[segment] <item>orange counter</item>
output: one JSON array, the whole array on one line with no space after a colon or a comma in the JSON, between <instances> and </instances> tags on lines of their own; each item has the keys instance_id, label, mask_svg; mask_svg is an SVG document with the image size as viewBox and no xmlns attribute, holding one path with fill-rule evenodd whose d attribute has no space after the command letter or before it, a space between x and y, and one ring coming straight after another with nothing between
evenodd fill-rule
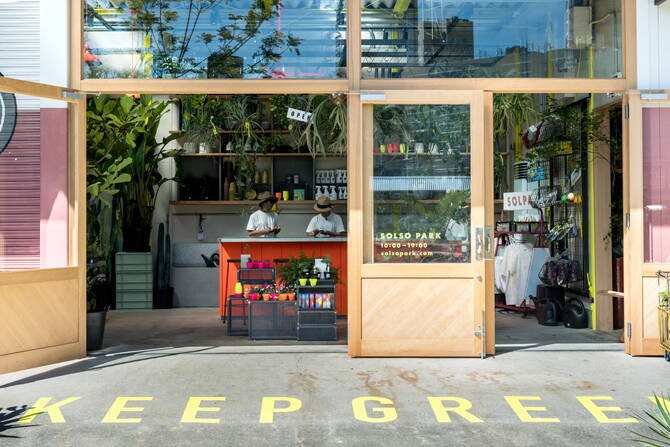
<instances>
[{"instance_id":1,"label":"orange counter","mask_svg":"<svg viewBox=\"0 0 670 447\"><path fill-rule=\"evenodd\" d=\"M347 315L347 290L346 286L347 270L347 243L345 238L261 238L253 239L249 238L229 239L221 238L219 242L220 263L219 272L219 290L220 312L222 318L225 314L226 297L234 293L234 288L237 278L238 263L232 263L228 266L228 259L240 259L240 254L250 254L252 260L268 260L272 262L276 259L285 259L300 256L303 252L307 257L318 258L327 257L331 259L332 267L337 268L340 282L336 288L336 305L337 315ZM226 291L226 272L228 267L228 286Z\"/></svg>"}]
</instances>

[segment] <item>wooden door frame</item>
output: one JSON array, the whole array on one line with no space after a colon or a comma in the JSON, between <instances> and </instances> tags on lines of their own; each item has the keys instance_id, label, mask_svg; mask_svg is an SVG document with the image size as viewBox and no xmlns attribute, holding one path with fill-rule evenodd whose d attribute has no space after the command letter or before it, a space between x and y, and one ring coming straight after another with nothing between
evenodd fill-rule
<instances>
[{"instance_id":1,"label":"wooden door frame","mask_svg":"<svg viewBox=\"0 0 670 447\"><path fill-rule=\"evenodd\" d=\"M67 92L74 90L49 85L0 77L0 91L40 98L62 101L68 104L68 216L69 220L68 267L6 272L0 272L0 283L4 286L27 286L25 290L32 285L43 283L68 281L75 284L77 339L74 343L58 344L46 340L43 347L36 349L19 351L0 356L0 373L18 370L83 357L86 353L86 153L86 100L63 96ZM42 310L34 309L37 314ZM44 321L49 321L47 314ZM23 336L30 337L29 333Z\"/></svg>"},{"instance_id":2,"label":"wooden door frame","mask_svg":"<svg viewBox=\"0 0 670 447\"><path fill-rule=\"evenodd\" d=\"M493 307L493 260L474 261L470 264L424 264L420 266L409 264L373 264L365 263L366 252L365 247L370 244L370 219L366 219L365 212L370 209L369 163L365 157L364 148L371 145L370 133L365 131L372 123L371 104L471 104L472 166L486 166L478 175L472 172L472 179L481 183L473 192L480 195L473 198L471 234L473 243L471 254L475 257L474 236L478 221L487 226L493 226L493 97L491 92L479 91L407 91L390 90L365 92L369 99L361 100L360 95L353 95L356 100L350 101L349 118L354 125L349 126L349 151L348 155L349 185L348 292L348 337L349 355L354 357L367 355L362 348L362 279L384 278L390 280L394 278L441 278L450 276L473 279L476 288L475 295L485 313L482 330L485 331L485 353L493 355L495 347L495 327ZM476 281L476 276L481 276L484 280ZM451 272L445 274L445 267ZM428 351L425 355L432 356Z\"/></svg>"},{"instance_id":3,"label":"wooden door frame","mask_svg":"<svg viewBox=\"0 0 670 447\"><path fill-rule=\"evenodd\" d=\"M625 325L624 331L625 352L634 356L662 355L658 342L658 337L645 338L643 333L645 321L644 315L645 297L644 279L655 278L658 270L670 271L670 263L644 263L644 160L643 107L648 104L665 104L670 109L670 100L643 100L641 91L636 90L628 92L624 99L625 114L628 118L624 128L624 220L629 215L629 223L624 221L624 303ZM670 98L670 90L653 93L666 93Z\"/></svg>"}]
</instances>

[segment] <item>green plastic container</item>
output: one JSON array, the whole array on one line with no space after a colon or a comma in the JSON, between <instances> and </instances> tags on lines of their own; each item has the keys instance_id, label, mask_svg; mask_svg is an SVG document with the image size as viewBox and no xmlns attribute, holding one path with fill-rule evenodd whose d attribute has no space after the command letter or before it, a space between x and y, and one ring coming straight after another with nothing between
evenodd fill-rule
<instances>
[{"instance_id":1,"label":"green plastic container","mask_svg":"<svg viewBox=\"0 0 670 447\"><path fill-rule=\"evenodd\" d=\"M151 253L132 253L120 252L116 254L116 309L151 309L153 306L153 269Z\"/></svg>"}]
</instances>

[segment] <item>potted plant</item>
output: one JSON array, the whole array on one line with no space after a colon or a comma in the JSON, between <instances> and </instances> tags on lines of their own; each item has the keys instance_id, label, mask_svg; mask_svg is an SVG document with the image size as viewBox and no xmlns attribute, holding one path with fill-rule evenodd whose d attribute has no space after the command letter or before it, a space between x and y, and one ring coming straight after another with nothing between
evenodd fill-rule
<instances>
[{"instance_id":1,"label":"potted plant","mask_svg":"<svg viewBox=\"0 0 670 447\"><path fill-rule=\"evenodd\" d=\"M168 106L169 102L155 102L149 95L143 95L137 101L132 98L130 105L126 100L126 105L129 114L133 114L142 125L138 131L135 139L127 141L127 156L132 159L128 171L133 181L122 184L120 188L120 193L115 197L119 200L123 243L123 251L128 252L148 252L150 248L150 236L152 227L153 213L157 196L162 185L175 179L163 177L158 168L160 163L179 154L180 150L166 150L167 145L172 141L184 135L180 133L173 134L158 141L156 137L160 121ZM129 97L122 97L122 101Z\"/></svg>"},{"instance_id":2,"label":"potted plant","mask_svg":"<svg viewBox=\"0 0 670 447\"><path fill-rule=\"evenodd\" d=\"M95 261L91 260L87 265L87 311L86 334L87 351L95 351L101 348L103 343L107 311L113 295L113 284L109 281L105 271L106 263L102 260Z\"/></svg>"}]
</instances>

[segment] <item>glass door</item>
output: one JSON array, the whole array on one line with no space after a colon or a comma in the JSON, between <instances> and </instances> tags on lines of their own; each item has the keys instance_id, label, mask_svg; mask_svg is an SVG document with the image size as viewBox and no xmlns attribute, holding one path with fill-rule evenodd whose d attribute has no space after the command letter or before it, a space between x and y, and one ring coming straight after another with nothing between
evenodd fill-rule
<instances>
[{"instance_id":1,"label":"glass door","mask_svg":"<svg viewBox=\"0 0 670 447\"><path fill-rule=\"evenodd\" d=\"M670 335L667 330L668 314L663 308L663 304L667 305L670 283L664 276L670 275L670 203L667 192L667 187L670 181L670 152L668 148L670 141L670 102L659 100L654 96L668 96L655 94L650 99L638 93L626 95L629 108L627 134L628 150L624 152L624 203L625 215L624 230L625 272L624 295L626 352L632 355L660 355L665 351L670 351ZM666 330L660 331L663 324Z\"/></svg>"},{"instance_id":2,"label":"glass door","mask_svg":"<svg viewBox=\"0 0 670 447\"><path fill-rule=\"evenodd\" d=\"M61 88L0 77L0 373L12 371L85 356L86 305L85 268L85 143L79 140L85 137L85 103Z\"/></svg>"},{"instance_id":3,"label":"glass door","mask_svg":"<svg viewBox=\"0 0 670 447\"><path fill-rule=\"evenodd\" d=\"M487 260L491 255L493 241L487 222L487 195L493 195L487 185L491 162L485 154L485 94L481 92L387 92L361 95L363 125L361 151L362 171L362 256L360 268L360 355L382 356L483 356L486 352L486 318Z\"/></svg>"}]
</instances>

